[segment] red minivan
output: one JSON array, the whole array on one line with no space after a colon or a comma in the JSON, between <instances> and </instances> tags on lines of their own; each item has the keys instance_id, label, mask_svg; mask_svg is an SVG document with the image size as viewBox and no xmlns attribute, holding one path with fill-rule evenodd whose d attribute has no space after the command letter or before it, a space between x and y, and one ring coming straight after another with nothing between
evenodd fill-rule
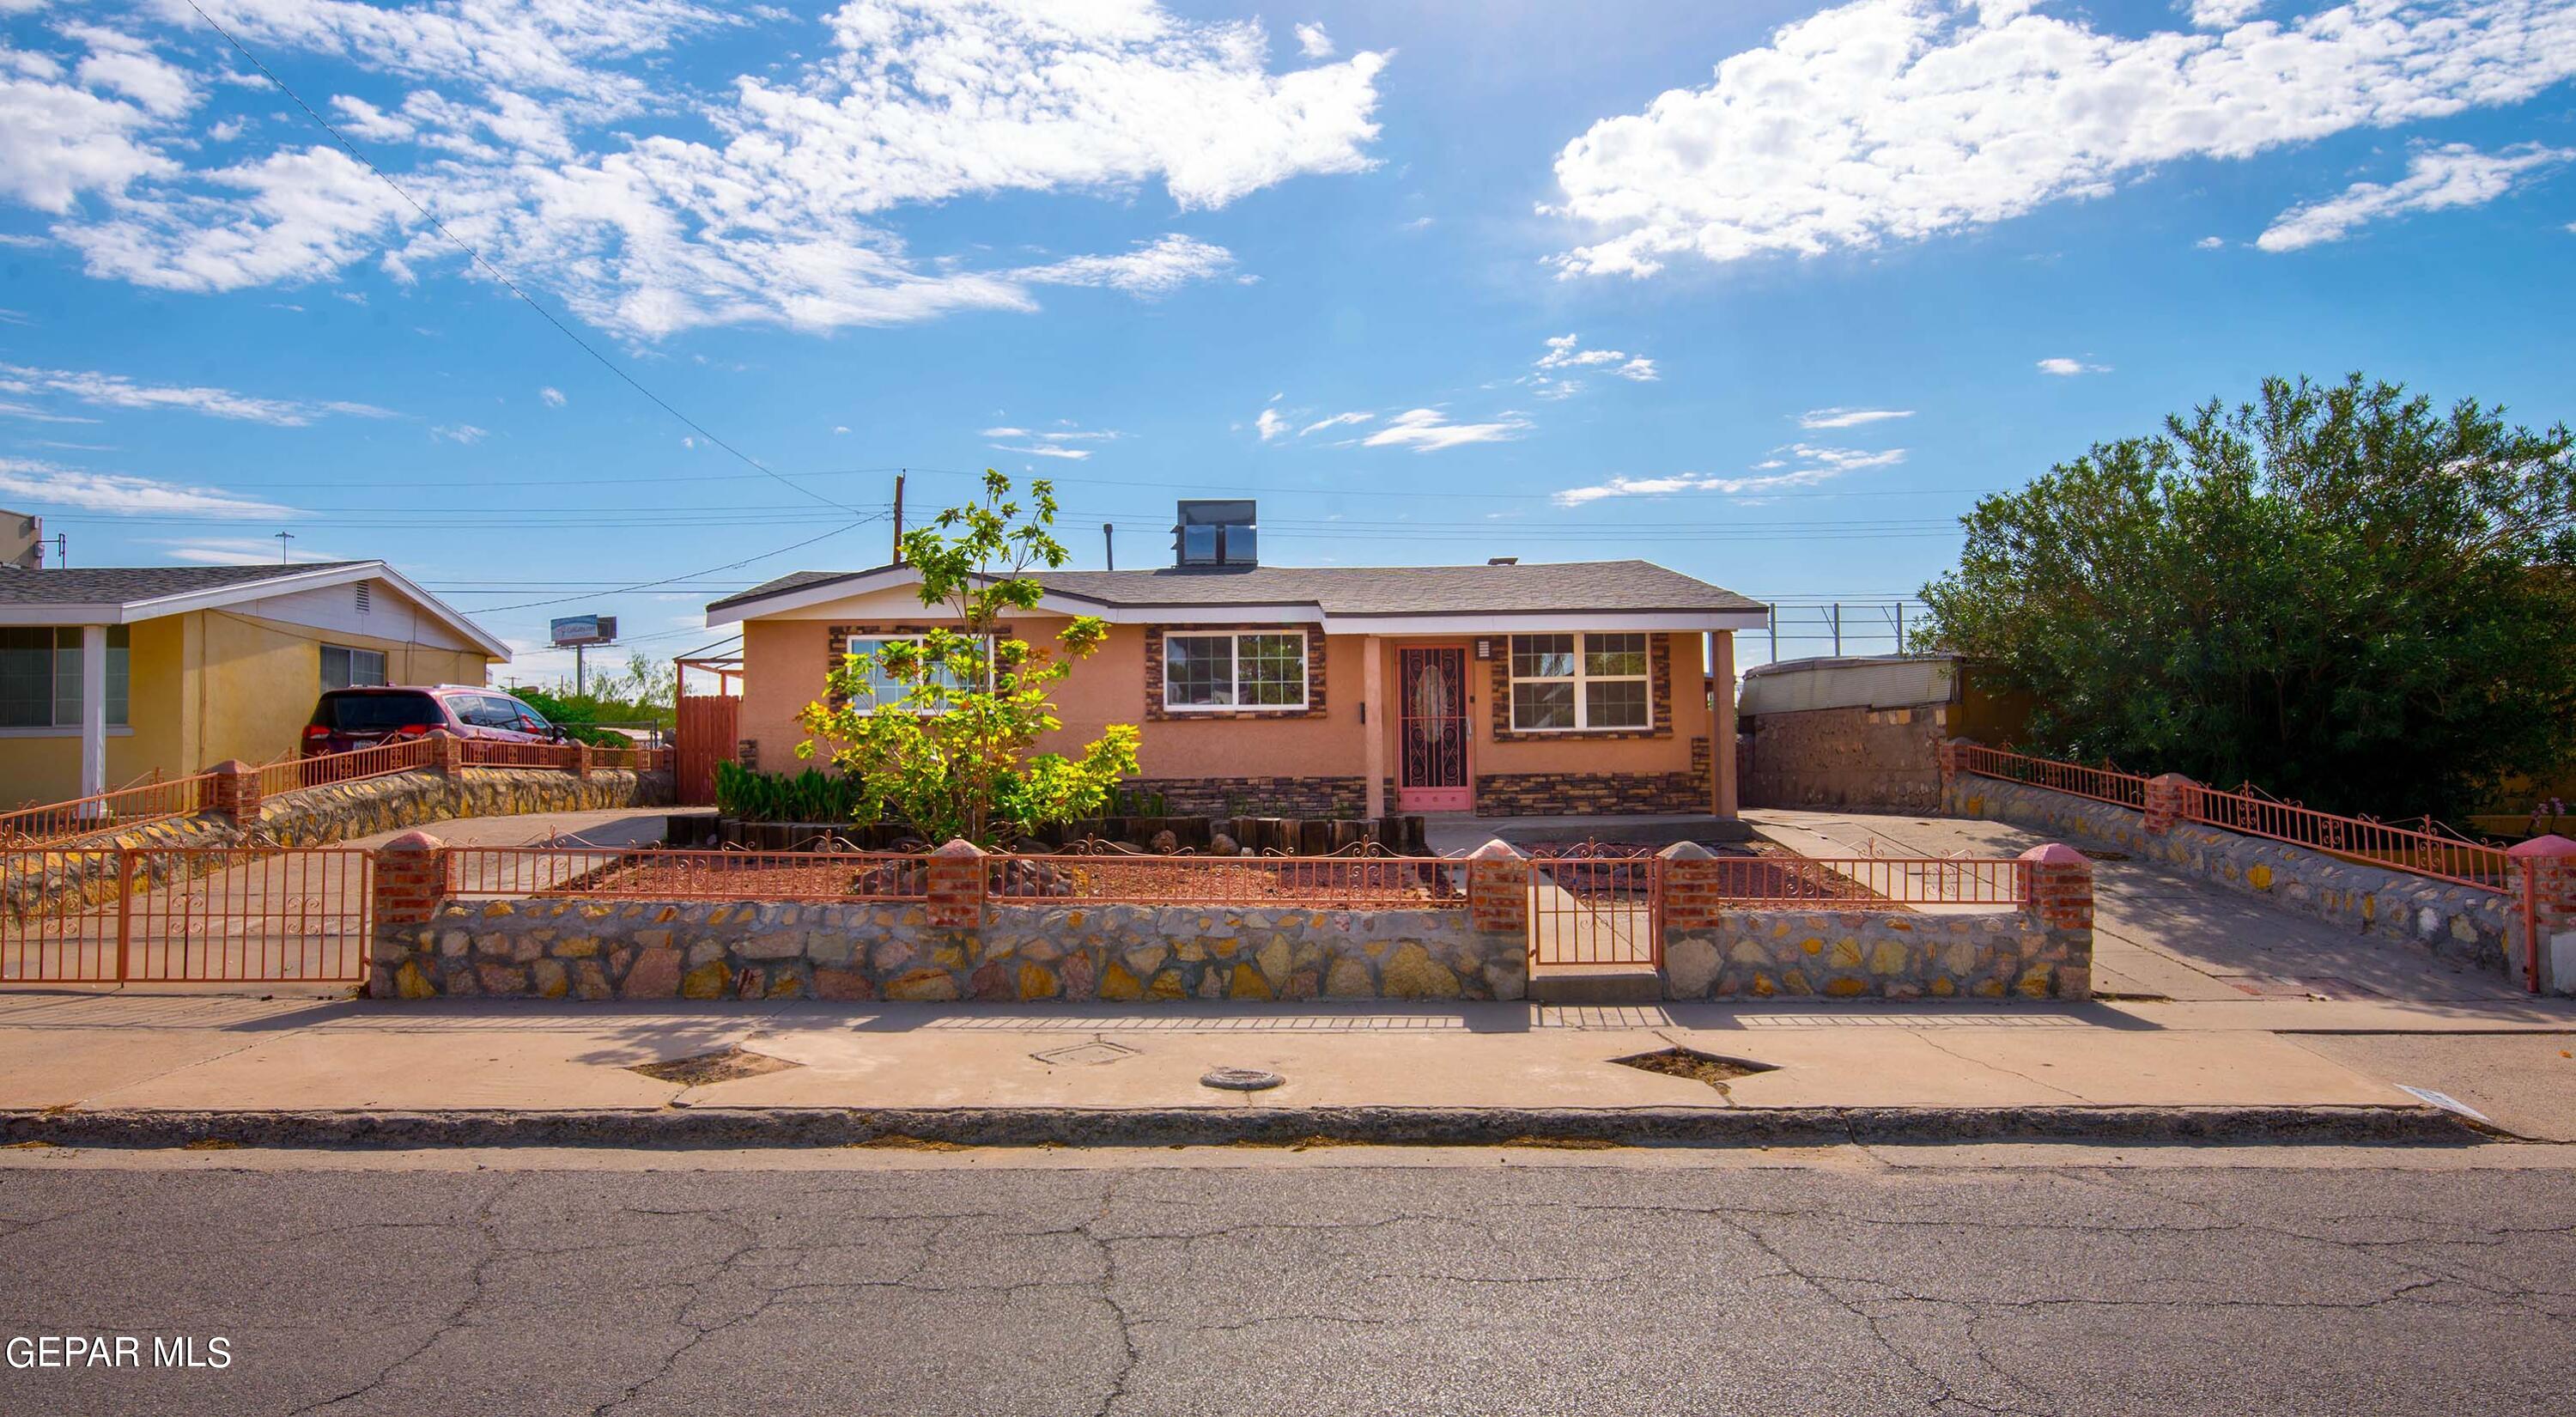
<instances>
[{"instance_id":1,"label":"red minivan","mask_svg":"<svg viewBox=\"0 0 2576 1417\"><path fill-rule=\"evenodd\" d=\"M421 736L440 728L460 737L524 743L566 742L567 735L527 705L498 690L443 685L422 687L358 687L329 690L322 695L302 738L303 757L333 754Z\"/></svg>"}]
</instances>

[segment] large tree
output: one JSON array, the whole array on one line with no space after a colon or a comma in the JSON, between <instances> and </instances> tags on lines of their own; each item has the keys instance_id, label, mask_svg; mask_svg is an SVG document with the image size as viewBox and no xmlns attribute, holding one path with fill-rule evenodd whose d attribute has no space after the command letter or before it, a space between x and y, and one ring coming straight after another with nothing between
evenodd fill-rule
<instances>
[{"instance_id":1,"label":"large tree","mask_svg":"<svg viewBox=\"0 0 2576 1417\"><path fill-rule=\"evenodd\" d=\"M2426 398L2355 375L2335 385L2267 379L2256 402L2229 409L2217 401L2167 421L2163 434L2102 443L2016 492L1984 498L1967 518L1960 567L1924 588L1933 613L1915 644L1983 662L2035 697L2031 748L2232 785L2242 781L2334 811L2454 814L2475 805L2508 773L2544 771L2568 761L2576 715L2576 460L2563 422L2538 435L2469 400L2442 412Z\"/></svg>"}]
</instances>

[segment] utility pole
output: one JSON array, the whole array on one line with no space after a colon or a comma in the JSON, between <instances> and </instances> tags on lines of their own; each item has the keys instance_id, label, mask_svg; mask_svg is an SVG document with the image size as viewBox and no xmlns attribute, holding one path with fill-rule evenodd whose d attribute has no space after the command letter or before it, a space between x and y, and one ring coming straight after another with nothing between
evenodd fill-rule
<instances>
[{"instance_id":1,"label":"utility pole","mask_svg":"<svg viewBox=\"0 0 2576 1417\"><path fill-rule=\"evenodd\" d=\"M1834 602L1831 607L1831 614L1833 655L1838 658L1842 655L1842 640L1839 602Z\"/></svg>"},{"instance_id":2,"label":"utility pole","mask_svg":"<svg viewBox=\"0 0 2576 1417\"><path fill-rule=\"evenodd\" d=\"M892 509L893 538L892 563L900 564L903 560L902 541L904 527L904 504L905 472L899 469L895 482Z\"/></svg>"},{"instance_id":3,"label":"utility pole","mask_svg":"<svg viewBox=\"0 0 2576 1417\"><path fill-rule=\"evenodd\" d=\"M1109 523L1103 523L1103 529L1105 546L1106 568L1111 571L1115 570L1114 525Z\"/></svg>"},{"instance_id":4,"label":"utility pole","mask_svg":"<svg viewBox=\"0 0 2576 1417\"><path fill-rule=\"evenodd\" d=\"M585 691L585 671L584 646L577 643L575 647L576 655L576 673L575 696L580 697Z\"/></svg>"},{"instance_id":5,"label":"utility pole","mask_svg":"<svg viewBox=\"0 0 2576 1417\"><path fill-rule=\"evenodd\" d=\"M293 538L294 534L290 532L280 532L273 535L281 541L281 565L287 564L290 560L288 543Z\"/></svg>"}]
</instances>

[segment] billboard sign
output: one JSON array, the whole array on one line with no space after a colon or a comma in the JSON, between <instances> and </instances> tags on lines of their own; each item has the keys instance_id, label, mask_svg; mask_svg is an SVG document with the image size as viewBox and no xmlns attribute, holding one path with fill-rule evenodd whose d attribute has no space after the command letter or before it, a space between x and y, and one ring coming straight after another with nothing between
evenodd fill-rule
<instances>
[{"instance_id":1,"label":"billboard sign","mask_svg":"<svg viewBox=\"0 0 2576 1417\"><path fill-rule=\"evenodd\" d=\"M584 615L552 619L550 623L551 643L558 648L611 643L616 639L617 622L614 616Z\"/></svg>"}]
</instances>

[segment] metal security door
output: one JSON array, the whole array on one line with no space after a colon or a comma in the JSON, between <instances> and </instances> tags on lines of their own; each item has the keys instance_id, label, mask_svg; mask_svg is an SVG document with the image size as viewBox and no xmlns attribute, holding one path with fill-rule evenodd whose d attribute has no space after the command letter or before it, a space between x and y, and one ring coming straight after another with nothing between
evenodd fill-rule
<instances>
[{"instance_id":1,"label":"metal security door","mask_svg":"<svg viewBox=\"0 0 2576 1417\"><path fill-rule=\"evenodd\" d=\"M1402 647L1399 652L1400 732L1399 805L1404 812L1464 811L1473 806L1467 759L1469 729L1465 694L1466 652L1463 646Z\"/></svg>"}]
</instances>

